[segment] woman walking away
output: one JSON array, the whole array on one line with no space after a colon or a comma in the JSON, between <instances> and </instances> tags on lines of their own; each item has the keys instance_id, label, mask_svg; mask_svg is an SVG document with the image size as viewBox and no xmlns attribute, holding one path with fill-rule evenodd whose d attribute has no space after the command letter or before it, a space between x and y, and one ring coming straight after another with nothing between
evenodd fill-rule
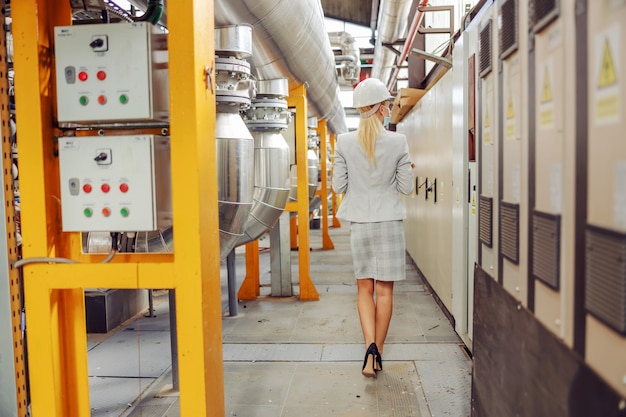
<instances>
[{"instance_id":1,"label":"woman walking away","mask_svg":"<svg viewBox=\"0 0 626 417\"><path fill-rule=\"evenodd\" d=\"M392 314L393 282L405 279L405 243L403 220L406 215L398 193L409 194L414 190L414 184L407 141L405 135L385 130L390 120L392 99L385 85L378 79L368 78L357 85L353 93L353 106L359 111L361 119L357 131L338 135L332 183L335 192L345 194L336 216L351 222L351 247L358 292L357 306L366 349L362 372L365 377L376 377L376 371L382 370L382 352Z\"/></svg>"}]
</instances>

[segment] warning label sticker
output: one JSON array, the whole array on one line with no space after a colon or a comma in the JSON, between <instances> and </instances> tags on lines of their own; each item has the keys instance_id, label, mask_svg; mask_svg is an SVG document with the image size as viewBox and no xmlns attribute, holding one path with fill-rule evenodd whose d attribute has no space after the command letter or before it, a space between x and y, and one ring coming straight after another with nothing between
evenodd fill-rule
<instances>
[{"instance_id":1,"label":"warning label sticker","mask_svg":"<svg viewBox=\"0 0 626 417\"><path fill-rule=\"evenodd\" d=\"M620 38L620 29L617 24L610 27L606 30L597 34L594 40L594 69L591 80L595 85L595 95L593 103L593 112L596 125L614 124L620 122L620 115L621 101L619 93L620 77L622 74L620 66L620 49L621 45Z\"/></svg>"},{"instance_id":2,"label":"warning label sticker","mask_svg":"<svg viewBox=\"0 0 626 417\"><path fill-rule=\"evenodd\" d=\"M551 83L550 80L550 73L548 69L548 65L546 65L544 69L543 84L541 98L541 103L548 103L552 101L553 100Z\"/></svg>"},{"instance_id":3,"label":"warning label sticker","mask_svg":"<svg viewBox=\"0 0 626 417\"><path fill-rule=\"evenodd\" d=\"M553 87L554 87L554 57L550 57L544 61L543 69L538 68L537 71L538 81L537 86L539 90L537 91L539 102L538 127L543 130L555 128L555 104Z\"/></svg>"}]
</instances>

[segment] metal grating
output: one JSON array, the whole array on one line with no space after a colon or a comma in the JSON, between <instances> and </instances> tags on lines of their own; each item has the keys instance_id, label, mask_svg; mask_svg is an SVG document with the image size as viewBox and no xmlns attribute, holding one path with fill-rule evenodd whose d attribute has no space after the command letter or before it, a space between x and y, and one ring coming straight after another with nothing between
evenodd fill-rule
<instances>
[{"instance_id":1,"label":"metal grating","mask_svg":"<svg viewBox=\"0 0 626 417\"><path fill-rule=\"evenodd\" d=\"M593 226L587 226L586 234L585 269L585 307L587 311L621 334L626 336L626 233L613 231Z\"/></svg>"},{"instance_id":2,"label":"metal grating","mask_svg":"<svg viewBox=\"0 0 626 417\"><path fill-rule=\"evenodd\" d=\"M483 78L492 71L492 19L489 19L485 24L480 31L479 38L479 74L481 78Z\"/></svg>"},{"instance_id":3,"label":"metal grating","mask_svg":"<svg viewBox=\"0 0 626 417\"><path fill-rule=\"evenodd\" d=\"M504 202L500 202L499 230L500 254L516 265L519 264L519 204L515 204Z\"/></svg>"},{"instance_id":4,"label":"metal grating","mask_svg":"<svg viewBox=\"0 0 626 417\"><path fill-rule=\"evenodd\" d=\"M535 211L533 215L532 248L533 259L532 262L532 269L533 277L542 281L556 290L559 290L560 261L560 215L551 214Z\"/></svg>"},{"instance_id":5,"label":"metal grating","mask_svg":"<svg viewBox=\"0 0 626 417\"><path fill-rule=\"evenodd\" d=\"M493 198L480 195L479 200L479 241L491 248L493 244L492 239L493 232L492 230L493 208Z\"/></svg>"},{"instance_id":6,"label":"metal grating","mask_svg":"<svg viewBox=\"0 0 626 417\"><path fill-rule=\"evenodd\" d=\"M559 16L560 8L560 0L530 0L529 5L529 26L533 29L535 33L539 32Z\"/></svg>"},{"instance_id":7,"label":"metal grating","mask_svg":"<svg viewBox=\"0 0 626 417\"><path fill-rule=\"evenodd\" d=\"M518 49L518 0L505 0L500 9L499 33L500 43L500 58L505 59Z\"/></svg>"}]
</instances>

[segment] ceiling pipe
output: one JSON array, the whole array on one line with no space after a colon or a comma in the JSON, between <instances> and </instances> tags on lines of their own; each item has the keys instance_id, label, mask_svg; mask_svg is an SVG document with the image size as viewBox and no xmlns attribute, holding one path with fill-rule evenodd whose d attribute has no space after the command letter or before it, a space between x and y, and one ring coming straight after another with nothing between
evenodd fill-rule
<instances>
[{"instance_id":1,"label":"ceiling pipe","mask_svg":"<svg viewBox=\"0 0 626 417\"><path fill-rule=\"evenodd\" d=\"M344 80L351 85L359 80L360 72L361 68L360 63L360 51L353 36L346 32L329 32L328 36L332 47L341 49L343 55L335 56L335 62L341 64L341 73Z\"/></svg>"},{"instance_id":2,"label":"ceiling pipe","mask_svg":"<svg viewBox=\"0 0 626 417\"><path fill-rule=\"evenodd\" d=\"M372 77L380 79L384 84L390 79L392 70L395 64L396 51L386 45L395 43L406 36L409 15L411 10L412 0L383 0L381 3L381 10L379 15L378 36L375 43L374 54L372 69Z\"/></svg>"},{"instance_id":3,"label":"ceiling pipe","mask_svg":"<svg viewBox=\"0 0 626 417\"><path fill-rule=\"evenodd\" d=\"M258 80L285 78L289 80L290 90L302 85L306 86L310 114L327 121L329 129L336 134L347 132L345 112L339 97L339 83L337 79L335 60L325 28L323 11L320 0L221 0L214 3L215 23L219 26L246 23L252 25L254 30L253 45L254 54L250 61Z\"/></svg>"},{"instance_id":4,"label":"ceiling pipe","mask_svg":"<svg viewBox=\"0 0 626 417\"><path fill-rule=\"evenodd\" d=\"M396 64L388 81L387 86L390 91L395 91L395 84L400 67L406 59L410 51L415 38L424 15L422 8L426 6L429 0L421 0L416 10L407 36L399 59Z\"/></svg>"}]
</instances>

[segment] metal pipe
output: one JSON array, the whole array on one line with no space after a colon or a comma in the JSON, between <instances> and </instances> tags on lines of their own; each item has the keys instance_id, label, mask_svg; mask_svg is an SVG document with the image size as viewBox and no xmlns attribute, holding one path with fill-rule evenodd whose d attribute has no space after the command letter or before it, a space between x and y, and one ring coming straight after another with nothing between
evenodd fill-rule
<instances>
[{"instance_id":1,"label":"metal pipe","mask_svg":"<svg viewBox=\"0 0 626 417\"><path fill-rule=\"evenodd\" d=\"M387 84L388 89L392 89L393 85L396 81L399 68L407 57L410 51L416 35L417 35L419 25L420 25L424 15L422 8L426 6L429 0L422 0L418 6L410 27L408 35L406 39L399 59L396 66L393 71L389 80Z\"/></svg>"},{"instance_id":2,"label":"metal pipe","mask_svg":"<svg viewBox=\"0 0 626 417\"><path fill-rule=\"evenodd\" d=\"M342 77L347 83L352 84L360 78L360 51L353 37L348 32L329 32L328 35L331 46L341 48L343 54L339 56L335 56L335 62L342 62L341 69Z\"/></svg>"},{"instance_id":3,"label":"metal pipe","mask_svg":"<svg viewBox=\"0 0 626 417\"><path fill-rule=\"evenodd\" d=\"M383 0L378 29L378 35L375 45L372 72L372 77L378 78L385 83L390 79L392 70L395 64L396 56L392 50L384 45L393 44L406 36L408 20L411 8L412 0Z\"/></svg>"},{"instance_id":4,"label":"metal pipe","mask_svg":"<svg viewBox=\"0 0 626 417\"><path fill-rule=\"evenodd\" d=\"M218 204L220 244L220 258L224 259L236 245L244 233L244 227L252 206L254 182L253 172L254 166L254 141L239 112L249 107L254 90L248 63L242 59L251 56L252 42L252 27L248 25L233 25L215 29L215 46L216 56L215 64L216 100L217 104L216 125Z\"/></svg>"},{"instance_id":5,"label":"metal pipe","mask_svg":"<svg viewBox=\"0 0 626 417\"><path fill-rule=\"evenodd\" d=\"M229 25L245 22L253 26L254 33L253 44L254 55L250 61L257 79L262 80L285 78L289 80L290 91L306 83L309 112L321 119L326 119L330 130L336 134L347 132L345 112L339 98L339 86L336 76L334 56L325 30L323 11L319 0L282 1L278 0L229 0L214 3L216 26Z\"/></svg>"},{"instance_id":6,"label":"metal pipe","mask_svg":"<svg viewBox=\"0 0 626 417\"><path fill-rule=\"evenodd\" d=\"M179 376L178 355L177 332L176 307L176 293L175 289L171 289L168 291L169 309L170 337L171 356L172 368L172 387L173 391L179 391Z\"/></svg>"},{"instance_id":7,"label":"metal pipe","mask_svg":"<svg viewBox=\"0 0 626 417\"><path fill-rule=\"evenodd\" d=\"M262 80L257 83L257 95L252 101L251 107L244 114L244 121L251 131L254 138L254 191L253 202L249 217L244 229L245 233L236 244L241 245L257 239L276 224L286 204L289 191L289 146L279 131L287 129L290 119L286 100L283 99L288 96L288 79L282 78L277 80Z\"/></svg>"},{"instance_id":8,"label":"metal pipe","mask_svg":"<svg viewBox=\"0 0 626 417\"><path fill-rule=\"evenodd\" d=\"M226 256L227 274L228 297L229 307L229 317L235 317L238 315L237 294L236 275L235 256L235 251L234 249Z\"/></svg>"}]
</instances>

